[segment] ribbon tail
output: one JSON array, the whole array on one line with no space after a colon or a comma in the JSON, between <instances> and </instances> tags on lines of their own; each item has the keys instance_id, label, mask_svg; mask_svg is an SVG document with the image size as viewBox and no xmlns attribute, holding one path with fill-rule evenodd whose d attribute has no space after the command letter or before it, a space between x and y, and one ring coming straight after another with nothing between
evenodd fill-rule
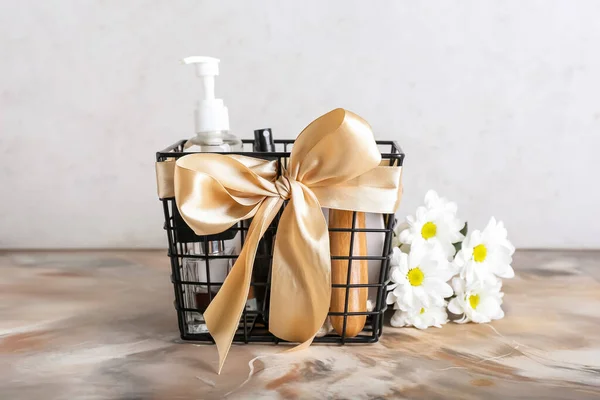
<instances>
[{"instance_id":1,"label":"ribbon tail","mask_svg":"<svg viewBox=\"0 0 600 400\"><path fill-rule=\"evenodd\" d=\"M233 267L216 296L211 302L204 314L207 327L215 342L219 353L219 362L218 373L220 374L235 334L238 328L240 319L244 309L248 294L257 247L259 241L283 204L283 200L277 197L267 197L259 207L250 225L243 248Z\"/></svg>"},{"instance_id":2,"label":"ribbon tail","mask_svg":"<svg viewBox=\"0 0 600 400\"><path fill-rule=\"evenodd\" d=\"M295 180L291 185L291 198L280 219L278 230L281 234L276 234L271 280L269 330L277 337L292 342L300 342L302 347L308 346L327 317L331 296L331 264L328 232L326 222L317 199L310 189Z\"/></svg>"},{"instance_id":3,"label":"ribbon tail","mask_svg":"<svg viewBox=\"0 0 600 400\"><path fill-rule=\"evenodd\" d=\"M316 336L312 336L312 337L305 341L306 342L301 343L294 347L286 350L281 353L291 353L302 350L307 349L312 343L315 337Z\"/></svg>"}]
</instances>

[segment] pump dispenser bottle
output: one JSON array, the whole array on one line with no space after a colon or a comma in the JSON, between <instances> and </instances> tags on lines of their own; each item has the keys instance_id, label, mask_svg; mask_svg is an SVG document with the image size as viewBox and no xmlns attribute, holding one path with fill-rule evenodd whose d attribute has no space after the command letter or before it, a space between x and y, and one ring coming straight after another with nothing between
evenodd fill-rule
<instances>
[{"instance_id":1,"label":"pump dispenser bottle","mask_svg":"<svg viewBox=\"0 0 600 400\"><path fill-rule=\"evenodd\" d=\"M242 141L235 136L229 133L229 119L228 110L222 99L215 98L215 76L219 75L219 59L211 57L199 56L193 56L182 59L185 64L193 64L196 69L196 76L201 79L202 87L202 97L196 104L195 114L196 136L189 140L186 144L184 150L187 152L221 152L242 151Z\"/></svg>"},{"instance_id":2,"label":"pump dispenser bottle","mask_svg":"<svg viewBox=\"0 0 600 400\"><path fill-rule=\"evenodd\" d=\"M187 257L183 258L183 267L182 276L184 281L191 283L184 285L184 297L186 312L187 333L204 333L208 332L203 314L211 299L216 295L232 266L233 258L214 258L214 256L233 256L235 248L234 240L209 240L208 243L202 242L197 242L188 246ZM187 141L184 147L184 152L221 152L242 151L242 141L229 133L229 120L228 111L222 99L215 98L215 76L219 75L219 64L220 60L212 57L195 56L184 58L183 63L195 65L197 77L201 78L202 88L202 98L196 103L195 114L195 128L196 136ZM257 310L256 300L249 298L246 309Z\"/></svg>"}]
</instances>

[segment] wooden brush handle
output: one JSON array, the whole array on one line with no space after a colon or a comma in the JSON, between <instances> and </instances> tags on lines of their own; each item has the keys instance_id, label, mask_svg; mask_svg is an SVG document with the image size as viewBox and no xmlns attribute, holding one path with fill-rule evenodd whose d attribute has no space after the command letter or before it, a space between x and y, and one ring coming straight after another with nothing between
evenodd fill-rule
<instances>
[{"instance_id":1,"label":"wooden brush handle","mask_svg":"<svg viewBox=\"0 0 600 400\"><path fill-rule=\"evenodd\" d=\"M350 252L351 232L330 232L330 247L332 256L349 256ZM347 312L367 312L368 287L349 289ZM337 210L329 209L329 228L352 228L353 211ZM368 284L368 260L353 260L349 284ZM349 260L331 260L331 272L332 284L347 284ZM362 331L366 321L366 315L348 316L346 326L346 337L353 337ZM346 297L346 288L332 288L330 311L335 312L344 312ZM352 256L367 256L366 232L355 232L354 236ZM339 335L343 334L344 316L331 316L331 322L334 329ZM357 211L356 216L355 228L365 229L365 214Z\"/></svg>"}]
</instances>

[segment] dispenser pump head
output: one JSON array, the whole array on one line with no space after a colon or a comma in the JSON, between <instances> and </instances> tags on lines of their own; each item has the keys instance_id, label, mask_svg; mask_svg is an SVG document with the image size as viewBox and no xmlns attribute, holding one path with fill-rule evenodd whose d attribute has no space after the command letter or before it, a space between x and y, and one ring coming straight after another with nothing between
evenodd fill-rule
<instances>
[{"instance_id":1,"label":"dispenser pump head","mask_svg":"<svg viewBox=\"0 0 600 400\"><path fill-rule=\"evenodd\" d=\"M254 130L254 140L253 151L258 152L275 152L275 147L271 129L269 128Z\"/></svg>"},{"instance_id":2,"label":"dispenser pump head","mask_svg":"<svg viewBox=\"0 0 600 400\"><path fill-rule=\"evenodd\" d=\"M197 102L197 106L195 111L196 129L196 133L211 133L216 139L221 137L220 132L229 131L229 124L228 111L224 104L223 100L215 98L215 76L219 75L219 64L220 60L216 58L203 56L193 56L182 59L185 64L194 64L196 69L196 76L202 80L202 98Z\"/></svg>"}]
</instances>

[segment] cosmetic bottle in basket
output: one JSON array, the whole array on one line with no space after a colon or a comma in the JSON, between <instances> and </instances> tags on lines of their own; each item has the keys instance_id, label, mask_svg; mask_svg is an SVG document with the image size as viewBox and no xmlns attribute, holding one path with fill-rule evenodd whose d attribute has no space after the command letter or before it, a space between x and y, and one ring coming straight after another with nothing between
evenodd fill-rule
<instances>
[{"instance_id":1,"label":"cosmetic bottle in basket","mask_svg":"<svg viewBox=\"0 0 600 400\"><path fill-rule=\"evenodd\" d=\"M331 276L332 284L368 284L369 280L368 261L359 258L367 256L366 232L344 232L330 231L330 247L332 256L346 256L352 258L348 260L331 260ZM366 312L368 300L368 287L345 288L335 287L332 289L330 311L346 313ZM365 229L366 213L329 209L329 228L340 229ZM353 316L331 316L331 323L335 331L341 336L354 337L360 333L365 325L367 315L355 315ZM358 257L354 261L353 257Z\"/></svg>"},{"instance_id":2,"label":"cosmetic bottle in basket","mask_svg":"<svg viewBox=\"0 0 600 400\"><path fill-rule=\"evenodd\" d=\"M184 258L182 278L187 283L184 287L184 304L186 309L194 309L198 310L185 312L188 333L208 333L203 314L211 300L215 296L230 270L232 265L232 258L212 258L216 256L229 256L233 254L234 248L226 248L224 239L213 241L192 243L187 253L188 257Z\"/></svg>"},{"instance_id":3,"label":"cosmetic bottle in basket","mask_svg":"<svg viewBox=\"0 0 600 400\"><path fill-rule=\"evenodd\" d=\"M271 262L271 258L273 253L274 235L273 231L269 230L263 235L257 249L257 256L254 263L253 274L253 282L259 284L254 287L254 292L258 302L258 306L262 309L264 320L268 322L268 304L265 303L266 297L267 284ZM253 151L262 153L275 152L275 147L272 132L270 128L259 129L254 131L254 140ZM265 154L265 158L268 158Z\"/></svg>"},{"instance_id":4,"label":"cosmetic bottle in basket","mask_svg":"<svg viewBox=\"0 0 600 400\"><path fill-rule=\"evenodd\" d=\"M196 136L187 141L184 147L184 151L189 152L219 152L242 151L242 141L237 137L229 133L229 121L228 110L222 99L215 98L215 76L219 75L219 64L220 60L216 58L200 56L187 57L182 61L186 64L193 64L196 68L196 74L201 80L203 88L203 98L197 102L195 112Z\"/></svg>"},{"instance_id":5,"label":"cosmetic bottle in basket","mask_svg":"<svg viewBox=\"0 0 600 400\"><path fill-rule=\"evenodd\" d=\"M207 237L196 237L196 242L186 243L187 255L183 260L182 278L186 283L184 287L184 303L186 310L198 310L186 312L186 320L188 333L208 333L204 319L203 313L220 288L231 268L233 261L235 248L232 240L224 240ZM193 64L196 68L196 75L201 78L203 89L203 98L197 102L195 112L196 136L186 142L184 152L229 152L242 150L242 143L240 139L229 133L229 121L228 110L222 99L215 98L215 76L219 75L219 64L220 60L212 57L194 56L183 59L185 64ZM255 297L250 293L247 308L257 310ZM184 220L177 220L182 225Z\"/></svg>"}]
</instances>

